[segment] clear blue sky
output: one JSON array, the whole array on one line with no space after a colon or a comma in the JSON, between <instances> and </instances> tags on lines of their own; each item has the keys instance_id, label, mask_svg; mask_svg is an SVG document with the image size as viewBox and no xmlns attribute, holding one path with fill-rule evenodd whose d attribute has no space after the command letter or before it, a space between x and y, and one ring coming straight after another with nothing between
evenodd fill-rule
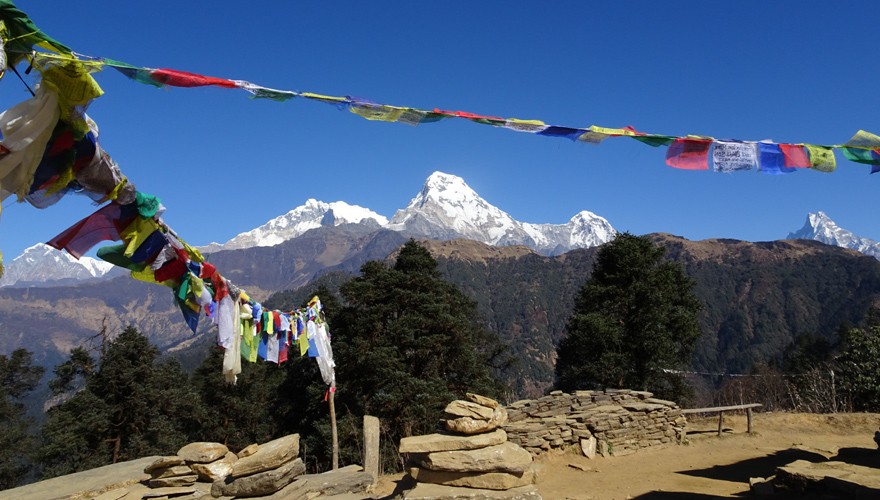
<instances>
[{"instance_id":1,"label":"clear blue sky","mask_svg":"<svg viewBox=\"0 0 880 500\"><path fill-rule=\"evenodd\" d=\"M412 2L233 2L224 0L172 2L43 2L19 0L16 4L45 32L81 53L124 61L138 66L163 67L252 82L274 88L361 97L385 104L455 110L542 121L562 126L632 126L645 132L784 142L843 143L860 128L880 134L879 66L872 54L880 41L877 25L880 3L872 1L600 2ZM88 111L100 127L100 142L140 190L159 196L167 207L165 221L193 245L226 240L314 198L362 205L389 217L415 195L428 175L437 170L459 175L483 197L521 221L562 223L582 209L604 216L618 229L637 233L668 232L694 239L725 237L757 241L780 239L803 224L808 212L822 210L844 227L871 238L880 239L875 213L880 176L838 154L838 171L828 174L804 170L786 176L679 171L664 165L665 148L652 148L622 137L594 146L453 120L416 127L369 121L319 102L297 99L283 103L250 99L243 90L212 88L155 88L134 82L109 68L95 76L106 92ZM72 196L43 211L7 200L2 213L0 246L7 262L35 242L45 241L95 209L86 197ZM4 109L29 96L10 72L0 82L0 106Z\"/></svg>"}]
</instances>

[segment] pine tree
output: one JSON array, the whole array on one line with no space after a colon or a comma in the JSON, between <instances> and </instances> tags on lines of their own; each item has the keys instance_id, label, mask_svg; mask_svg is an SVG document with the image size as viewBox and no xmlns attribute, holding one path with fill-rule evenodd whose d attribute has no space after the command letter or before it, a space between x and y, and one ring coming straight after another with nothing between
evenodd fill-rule
<instances>
[{"instance_id":1,"label":"pine tree","mask_svg":"<svg viewBox=\"0 0 880 500\"><path fill-rule=\"evenodd\" d=\"M361 269L361 275L343 286L342 293L346 304L337 315L332 315L330 324L337 370L337 412L343 421L346 414L355 416L372 415L379 417L383 423L387 443L397 443L401 437L434 432L445 405L469 391L493 396L501 389L491 368L494 355L498 354L499 341L482 326L475 304L452 285L441 278L435 260L423 246L411 240L402 247L393 267L375 261L366 263Z\"/></svg>"},{"instance_id":2,"label":"pine tree","mask_svg":"<svg viewBox=\"0 0 880 500\"><path fill-rule=\"evenodd\" d=\"M622 233L599 250L591 278L584 284L576 300L575 310L568 323L567 334L558 347L556 369L557 387L567 391L606 387L651 390L664 397L679 398L686 391L681 378L671 371L688 367L696 340L700 333L697 318L701 306L693 292L694 282L683 273L681 266L664 260L664 249L656 246L648 238Z\"/></svg>"},{"instance_id":3,"label":"pine tree","mask_svg":"<svg viewBox=\"0 0 880 500\"><path fill-rule=\"evenodd\" d=\"M32 365L32 353L23 349L16 349L10 356L0 355L0 426L2 430L0 434L0 490L10 488L22 483L30 468L29 453L35 443L30 429L32 422L25 414L25 409L20 400L38 385L44 371L43 367Z\"/></svg>"},{"instance_id":4,"label":"pine tree","mask_svg":"<svg viewBox=\"0 0 880 500\"><path fill-rule=\"evenodd\" d=\"M198 434L205 411L198 396L190 386L188 378L176 361L158 361L158 351L135 327L127 327L119 336L110 342L97 370L91 373L79 367L94 366L75 350L70 361L58 367L52 386L59 389L67 388L70 374L75 372L85 378L84 387L65 402L49 410L42 432L44 440L38 454L45 478L154 454L172 454Z\"/></svg>"}]
</instances>

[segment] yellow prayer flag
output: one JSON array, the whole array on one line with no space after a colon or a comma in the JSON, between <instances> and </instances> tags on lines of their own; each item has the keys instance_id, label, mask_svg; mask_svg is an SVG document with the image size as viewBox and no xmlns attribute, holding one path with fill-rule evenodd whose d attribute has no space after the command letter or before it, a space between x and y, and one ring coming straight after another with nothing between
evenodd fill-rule
<instances>
[{"instance_id":1,"label":"yellow prayer flag","mask_svg":"<svg viewBox=\"0 0 880 500\"><path fill-rule=\"evenodd\" d=\"M505 120L503 127L513 130L523 132L528 132L532 133L539 132L547 128L547 124L545 122L538 120L525 120L514 118L509 118Z\"/></svg>"},{"instance_id":2,"label":"yellow prayer flag","mask_svg":"<svg viewBox=\"0 0 880 500\"><path fill-rule=\"evenodd\" d=\"M401 108L385 105L351 105L350 112L371 121L375 121L396 122L406 110L406 108Z\"/></svg>"},{"instance_id":3,"label":"yellow prayer flag","mask_svg":"<svg viewBox=\"0 0 880 500\"><path fill-rule=\"evenodd\" d=\"M876 149L880 148L880 137L872 133L863 130L859 130L845 145L846 147L868 149Z\"/></svg>"},{"instance_id":4,"label":"yellow prayer flag","mask_svg":"<svg viewBox=\"0 0 880 500\"><path fill-rule=\"evenodd\" d=\"M330 96L308 92L304 92L299 95L306 98L317 100L334 104L343 103L348 101L348 99L343 97Z\"/></svg>"},{"instance_id":5,"label":"yellow prayer flag","mask_svg":"<svg viewBox=\"0 0 880 500\"><path fill-rule=\"evenodd\" d=\"M806 148L809 154L810 162L810 168L823 172L833 172L836 168L836 159L832 148L828 147L806 144L802 145Z\"/></svg>"}]
</instances>

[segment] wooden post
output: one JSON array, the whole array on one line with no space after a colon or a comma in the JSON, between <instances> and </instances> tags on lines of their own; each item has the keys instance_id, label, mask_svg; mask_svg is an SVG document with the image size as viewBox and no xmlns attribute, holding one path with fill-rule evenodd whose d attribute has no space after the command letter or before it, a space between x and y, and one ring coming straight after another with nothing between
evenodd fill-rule
<instances>
[{"instance_id":1,"label":"wooden post","mask_svg":"<svg viewBox=\"0 0 880 500\"><path fill-rule=\"evenodd\" d=\"M373 484L377 484L379 473L380 425L378 417L364 415L363 420L364 444L364 451L363 464L365 472L369 473L373 478Z\"/></svg>"},{"instance_id":2,"label":"wooden post","mask_svg":"<svg viewBox=\"0 0 880 500\"><path fill-rule=\"evenodd\" d=\"M334 402L335 390L336 386L334 380L329 391L329 405L331 424L332 448L332 470L338 470L338 456L339 454L338 441L336 419Z\"/></svg>"},{"instance_id":3,"label":"wooden post","mask_svg":"<svg viewBox=\"0 0 880 500\"><path fill-rule=\"evenodd\" d=\"M752 434L752 408L747 408L747 430L748 434Z\"/></svg>"},{"instance_id":4,"label":"wooden post","mask_svg":"<svg viewBox=\"0 0 880 500\"><path fill-rule=\"evenodd\" d=\"M718 433L719 438L722 434L723 424L723 411L719 411Z\"/></svg>"}]
</instances>

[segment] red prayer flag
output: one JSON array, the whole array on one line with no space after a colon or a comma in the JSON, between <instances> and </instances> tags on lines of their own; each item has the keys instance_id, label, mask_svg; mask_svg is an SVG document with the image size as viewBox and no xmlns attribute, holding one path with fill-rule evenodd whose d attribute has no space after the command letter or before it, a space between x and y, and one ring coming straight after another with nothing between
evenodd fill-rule
<instances>
[{"instance_id":1,"label":"red prayer flag","mask_svg":"<svg viewBox=\"0 0 880 500\"><path fill-rule=\"evenodd\" d=\"M120 234L134 219L137 215L137 209L135 204L121 205L115 202L111 202L75 224L50 240L47 244L59 250L64 249L71 255L78 259L90 249L99 242L109 240L113 241L121 239Z\"/></svg>"},{"instance_id":2,"label":"red prayer flag","mask_svg":"<svg viewBox=\"0 0 880 500\"><path fill-rule=\"evenodd\" d=\"M807 149L800 145L786 144L778 144L781 151L784 156L784 164L786 167L805 168L810 168L811 164Z\"/></svg>"},{"instance_id":3,"label":"red prayer flag","mask_svg":"<svg viewBox=\"0 0 880 500\"><path fill-rule=\"evenodd\" d=\"M704 139L677 138L668 148L666 158L667 165L675 168L691 170L708 170L708 153L713 141Z\"/></svg>"},{"instance_id":4,"label":"red prayer flag","mask_svg":"<svg viewBox=\"0 0 880 500\"><path fill-rule=\"evenodd\" d=\"M230 80L181 71L169 69L155 69L150 72L151 78L161 84L182 87L192 87L212 85L229 88L233 88L237 87L236 83Z\"/></svg>"}]
</instances>

